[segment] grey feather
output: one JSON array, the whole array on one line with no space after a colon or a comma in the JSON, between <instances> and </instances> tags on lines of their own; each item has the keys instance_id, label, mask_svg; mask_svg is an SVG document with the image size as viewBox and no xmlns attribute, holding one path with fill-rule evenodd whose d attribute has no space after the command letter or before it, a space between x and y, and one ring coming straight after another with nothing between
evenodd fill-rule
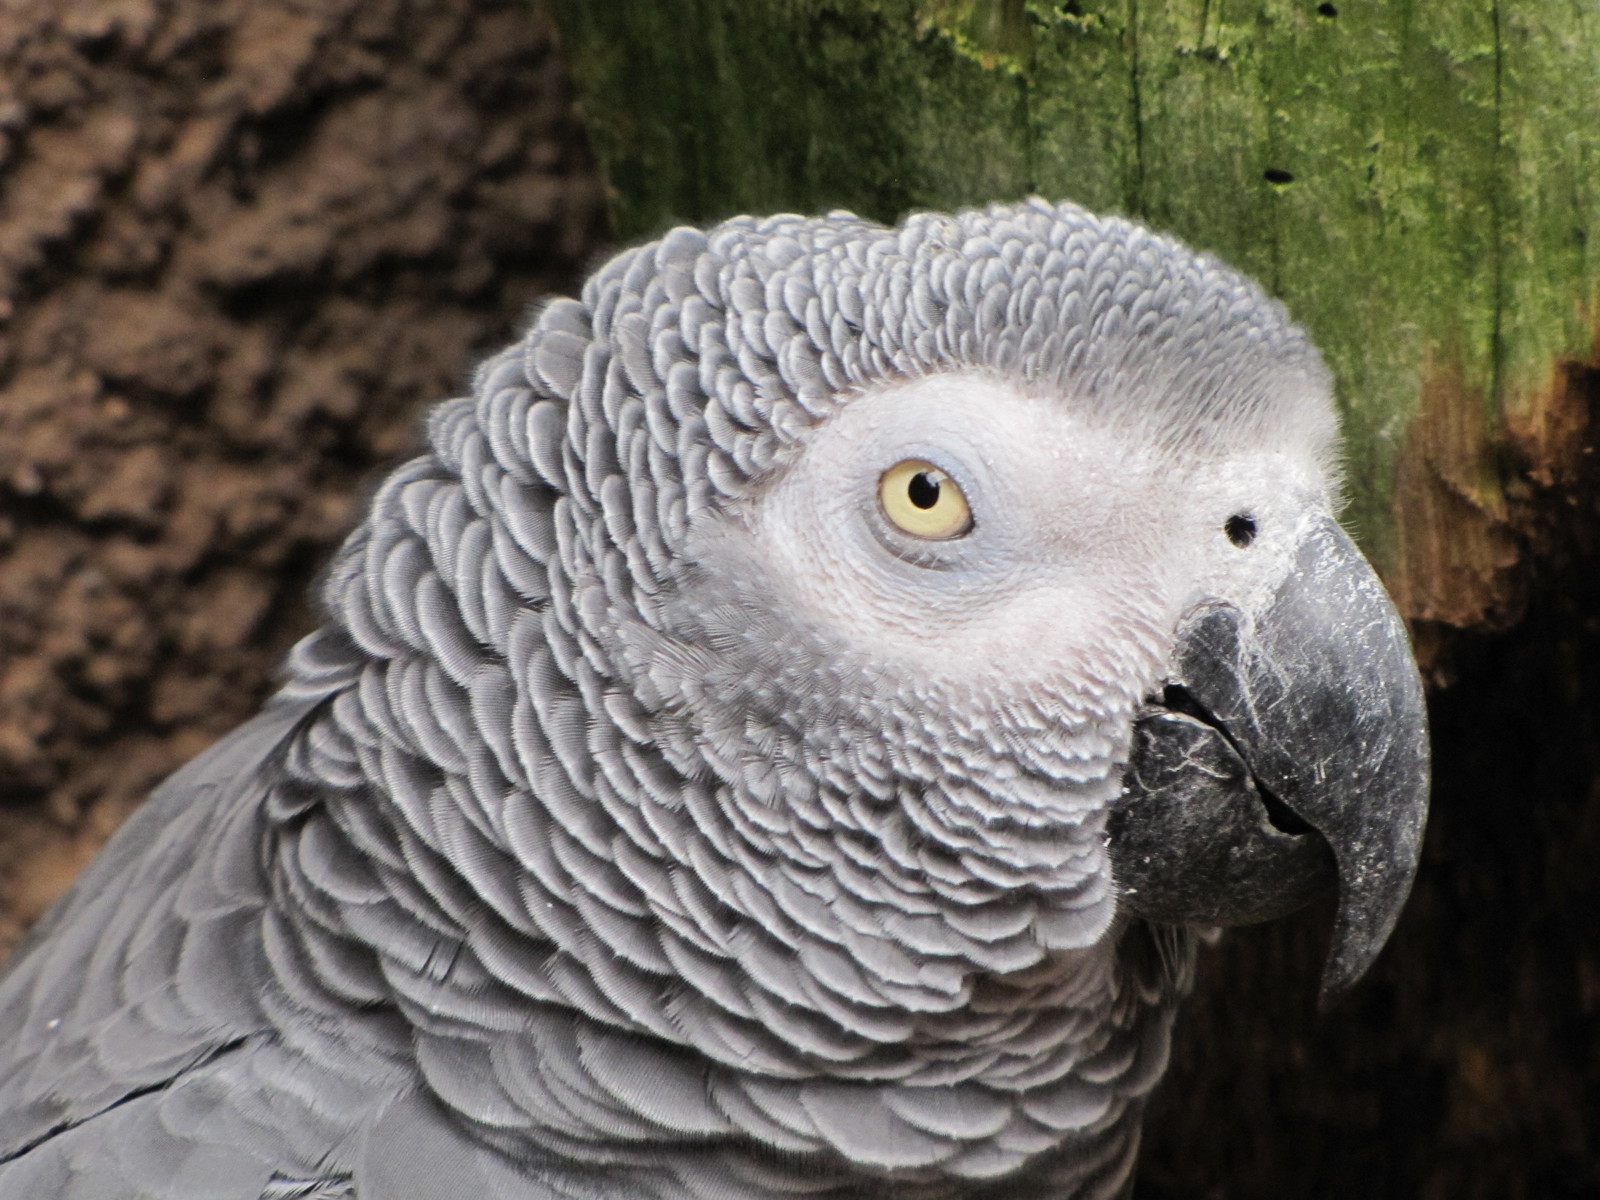
<instances>
[{"instance_id":1,"label":"grey feather","mask_svg":"<svg viewBox=\"0 0 1600 1200\"><path fill-rule=\"evenodd\" d=\"M1327 392L1317 353L1260 290L1214 261L1128 222L1033 202L879 226L852 216L747 218L672 234L603 265L576 300L557 300L429 421L430 452L391 476L326 576L327 625L293 652L283 693L265 714L164 784L46 921L0 983L0 1196L477 1198L1104 1197L1123 1189L1194 950L1181 932L1158 953L1143 922L1118 919L1102 834L1144 677L1031 697L934 691L794 620L765 581L741 576L726 532L863 388L963 369L1058 393L1163 445L1216 446L1304 421L1284 392Z\"/></svg>"}]
</instances>

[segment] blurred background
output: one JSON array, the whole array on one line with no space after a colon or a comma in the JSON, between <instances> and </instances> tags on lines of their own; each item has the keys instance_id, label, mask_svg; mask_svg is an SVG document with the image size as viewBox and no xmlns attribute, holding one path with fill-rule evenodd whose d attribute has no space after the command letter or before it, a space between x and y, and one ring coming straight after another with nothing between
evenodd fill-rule
<instances>
[{"instance_id":1,"label":"blurred background","mask_svg":"<svg viewBox=\"0 0 1600 1200\"><path fill-rule=\"evenodd\" d=\"M1600 487L1600 370L1593 351L1592 185L1591 141L1549 138L1560 175L1542 192L1521 152L1546 109L1505 100L1544 60L1529 50L1577 8L1539 0L1517 36L1485 9L1492 37L1451 25L1392 52L1387 77L1461 89L1461 111L1396 99L1407 123L1364 110L1349 120L1350 161L1321 165L1271 114L1350 107L1376 85L1357 70L1445 4L1156 3L1139 26L1138 5L993 0L799 0L771 8L698 0L368 0L38 0L0 7L0 956L13 945L156 781L248 715L270 690L280 655L318 619L307 590L377 476L416 450L423 406L462 389L478 356L510 339L539 297L572 291L598 256L680 219L709 220L743 208L848 206L888 220L907 207L1009 198L1035 191L1145 216L1258 272L1312 327L1339 372L1352 433L1352 519L1407 614L1430 682L1437 780L1423 863L1411 902L1373 977L1329 1015L1314 1012L1327 912L1233 933L1207 954L1147 1130L1140 1198L1426 1197L1430 1200L1600 1197ZM1540 97L1600 81L1600 28L1583 15ZM1451 137L1483 132L1482 191L1444 202ZM1429 276L1397 238L1430 222L1467 231L1433 254L1445 276ZM1164 177L1156 116L1159 96L1193 135ZM1250 99L1239 146L1218 147L1221 88ZM1218 217L1218 179L1231 170L1247 196ZM1354 250L1338 224L1344 211L1379 232ZM1080 122L1062 97L1072 78L1092 79ZM1328 43L1371 16L1371 43ZM1355 282L1367 255L1387 272L1383 286ZM1098 110L1113 114L1098 150L1086 135ZM1045 144L1044 128L1074 130L1076 149ZM908 134L883 97L921 115ZM1527 230L1560 225L1548 254Z\"/></svg>"}]
</instances>

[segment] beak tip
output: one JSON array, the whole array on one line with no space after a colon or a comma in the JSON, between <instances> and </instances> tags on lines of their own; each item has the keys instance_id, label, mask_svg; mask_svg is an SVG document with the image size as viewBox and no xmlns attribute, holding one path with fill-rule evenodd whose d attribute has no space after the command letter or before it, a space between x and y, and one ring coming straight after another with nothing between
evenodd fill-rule
<instances>
[{"instance_id":1,"label":"beak tip","mask_svg":"<svg viewBox=\"0 0 1600 1200\"><path fill-rule=\"evenodd\" d=\"M1383 887L1351 890L1345 878L1341 878L1339 904L1319 987L1318 1011L1330 1011L1364 978L1380 955L1398 922L1414 881L1417 862L1417 838L1408 838L1395 848L1394 862ZM1420 835L1420 823L1415 832Z\"/></svg>"},{"instance_id":2,"label":"beak tip","mask_svg":"<svg viewBox=\"0 0 1600 1200\"><path fill-rule=\"evenodd\" d=\"M1361 955L1355 962L1342 960L1335 954L1331 954L1324 967L1318 990L1317 1011L1323 1014L1330 1012L1355 990L1357 984L1366 976L1377 956L1377 951Z\"/></svg>"},{"instance_id":3,"label":"beak tip","mask_svg":"<svg viewBox=\"0 0 1600 1200\"><path fill-rule=\"evenodd\" d=\"M1319 1015L1327 1015L1343 1001L1353 988L1355 980L1337 981L1331 980L1325 975L1318 992L1316 1010Z\"/></svg>"},{"instance_id":4,"label":"beak tip","mask_svg":"<svg viewBox=\"0 0 1600 1200\"><path fill-rule=\"evenodd\" d=\"M1363 956L1364 961L1352 963L1343 960L1335 953L1331 953L1325 964L1319 986L1317 1001L1317 1011L1322 1014L1330 1012L1352 992L1359 981L1364 977L1376 955Z\"/></svg>"}]
</instances>

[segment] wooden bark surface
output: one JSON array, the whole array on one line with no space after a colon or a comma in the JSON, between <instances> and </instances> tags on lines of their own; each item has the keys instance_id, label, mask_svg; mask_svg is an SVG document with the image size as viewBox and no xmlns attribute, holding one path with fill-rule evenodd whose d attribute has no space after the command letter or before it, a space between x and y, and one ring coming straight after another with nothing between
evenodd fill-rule
<instances>
[{"instance_id":1,"label":"wooden bark surface","mask_svg":"<svg viewBox=\"0 0 1600 1200\"><path fill-rule=\"evenodd\" d=\"M1036 193L1142 217L1257 274L1313 332L1336 373L1348 438L1348 518L1406 612L1431 681L1437 780L1421 875L1391 946L1362 990L1327 1017L1312 1012L1326 912L1231 934L1208 956L1148 1129L1138 1196L1160 1200L1196 1197L1593 1197L1600 1193L1600 608L1596 445L1600 397L1594 338L1600 257L1600 8L1574 0L1465 4L1442 0L817 0L553 0L622 238L747 211L851 209L887 221L911 207L945 208Z\"/></svg>"},{"instance_id":2,"label":"wooden bark surface","mask_svg":"<svg viewBox=\"0 0 1600 1200\"><path fill-rule=\"evenodd\" d=\"M1036 193L1141 217L1257 275L1311 330L1336 373L1346 423L1350 521L1413 617L1459 625L1503 623L1515 613L1527 489L1572 473L1576 423L1566 370L1593 361L1600 216L1600 9L1579 0L1465 4L1436 0L1067 0L801 0L753 5L737 0L557 0L592 139L613 185L613 222L624 239L744 211L851 209L889 221L910 207L944 208Z\"/></svg>"}]
</instances>

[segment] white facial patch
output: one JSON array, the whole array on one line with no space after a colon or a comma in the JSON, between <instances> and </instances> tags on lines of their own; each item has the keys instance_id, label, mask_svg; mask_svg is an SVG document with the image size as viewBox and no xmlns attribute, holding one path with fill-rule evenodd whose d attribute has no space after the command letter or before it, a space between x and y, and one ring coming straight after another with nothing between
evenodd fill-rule
<instances>
[{"instance_id":1,"label":"white facial patch","mask_svg":"<svg viewBox=\"0 0 1600 1200\"><path fill-rule=\"evenodd\" d=\"M1323 492L1316 462L1279 454L1182 462L1125 426L1086 418L1067 397L1037 394L989 375L940 374L872 390L850 400L811 436L797 461L753 505L750 546L779 599L862 653L951 683L1017 685L1060 678L1144 687L1160 673L1178 616L1207 594L1268 591L1280 577L1297 528ZM960 487L972 512L971 531L950 540L919 539L898 529L882 510L878 483L898 462L930 462ZM1253 544L1240 548L1224 532L1229 518L1241 514L1253 524Z\"/></svg>"}]
</instances>

